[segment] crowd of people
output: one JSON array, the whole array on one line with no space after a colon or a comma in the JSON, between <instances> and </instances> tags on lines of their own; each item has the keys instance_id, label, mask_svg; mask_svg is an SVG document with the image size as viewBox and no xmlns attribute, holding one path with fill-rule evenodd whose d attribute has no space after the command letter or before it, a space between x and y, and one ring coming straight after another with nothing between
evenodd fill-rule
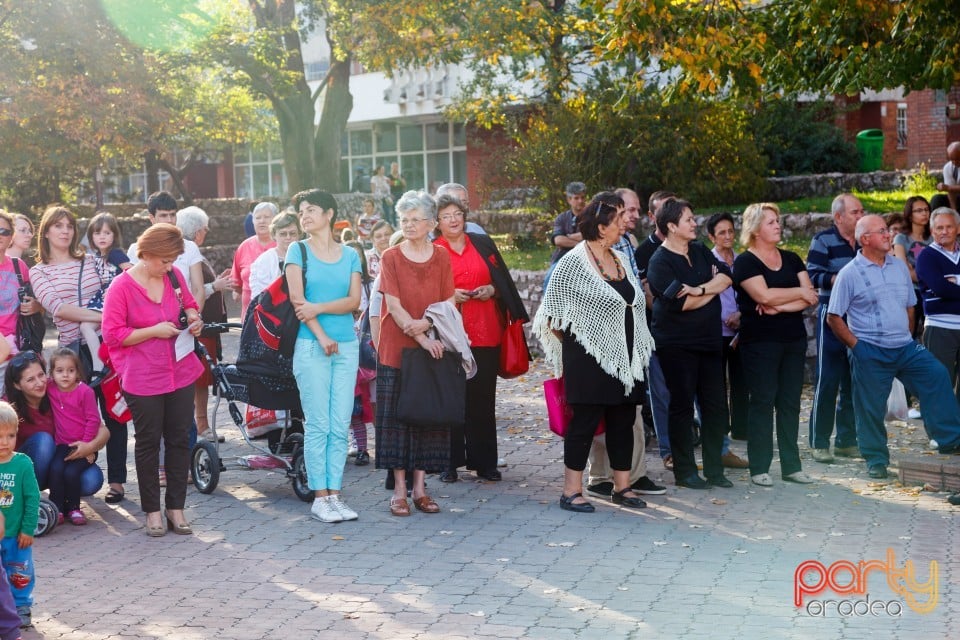
<instances>
[{"instance_id":1,"label":"crowd of people","mask_svg":"<svg viewBox=\"0 0 960 640\"><path fill-rule=\"evenodd\" d=\"M166 191L150 195L147 205L151 226L125 251L119 225L110 213L98 213L88 224L84 248L76 216L62 205L46 208L35 231L30 218L0 211L0 356L6 403L0 404L0 471L14 465L17 510L0 503L7 522L2 561L27 565L38 494L45 489L67 523L86 524L80 500L108 484L105 502L125 501L128 426L108 411L101 381L112 371L119 374L135 432L134 458L147 536L193 533L184 515L190 452L197 438L212 437L207 413L210 373L195 352L195 339L219 355L219 333L204 333L204 323L226 320L225 294L239 300L242 319L270 283L283 276L299 325L292 364L303 414L303 450L313 518L327 523L358 519L343 493L343 476L352 441L358 466L369 463L367 427L375 428L375 467L386 471L390 514L404 518L414 509L432 515L442 508L427 491L426 474L457 483L464 468L489 483L502 480L497 445L496 387L507 323L531 321L495 241L469 217L468 195L462 185L446 184L435 194L403 190L380 167L370 183L390 212L368 198L357 221L346 222L333 195L316 189L297 193L288 209L261 202L251 210L252 229L227 270L217 274L199 251L209 229L207 213L196 207L181 208ZM667 492L647 476L646 445L652 436L676 486L697 490L732 487L724 468L748 468L752 484L770 488L776 438L782 481L806 484L814 481L802 468L798 437L807 340L803 313L818 304L816 387L809 423L812 459L828 464L835 457L864 457L870 478L887 478L889 461L884 423L885 401L894 377L917 399L932 446L944 453L960 452L960 215L951 207L911 196L900 215L867 215L858 197L840 193L832 203L833 225L813 237L806 259L782 248L781 212L775 203L752 203L741 215L738 254L734 216L718 213L705 222L705 245L691 203L668 191L655 192L647 203L654 230L645 240L634 233L643 214L639 196L627 187L587 197L587 185L574 181L565 188L570 209L557 217L551 242L556 246L532 328L572 410L565 426L561 509L584 514L596 510L583 493L632 509L646 507L643 497ZM408 370L405 352L418 350L436 361L453 349L465 371L462 423L420 425L404 417L401 388ZM58 331L58 346L46 359L25 328L47 313ZM33 574L28 588L11 591L20 618L29 622ZM731 440L746 441L747 461L731 451ZM107 475L95 462L105 447Z\"/></svg>"}]
</instances>

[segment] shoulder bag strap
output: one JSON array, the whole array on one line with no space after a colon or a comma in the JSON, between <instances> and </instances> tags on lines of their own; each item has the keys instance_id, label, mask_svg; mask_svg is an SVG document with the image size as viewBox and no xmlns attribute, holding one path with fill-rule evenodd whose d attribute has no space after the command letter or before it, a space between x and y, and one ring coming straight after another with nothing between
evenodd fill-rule
<instances>
[{"instance_id":1,"label":"shoulder bag strap","mask_svg":"<svg viewBox=\"0 0 960 640\"><path fill-rule=\"evenodd\" d=\"M19 287L24 287L24 282L20 267L20 259L13 257L12 261Z\"/></svg>"},{"instance_id":2,"label":"shoulder bag strap","mask_svg":"<svg viewBox=\"0 0 960 640\"><path fill-rule=\"evenodd\" d=\"M167 272L168 279L169 279L173 288L179 304L179 314L178 319L182 327L185 329L188 323L182 296L181 285L178 279L172 270Z\"/></svg>"}]
</instances>

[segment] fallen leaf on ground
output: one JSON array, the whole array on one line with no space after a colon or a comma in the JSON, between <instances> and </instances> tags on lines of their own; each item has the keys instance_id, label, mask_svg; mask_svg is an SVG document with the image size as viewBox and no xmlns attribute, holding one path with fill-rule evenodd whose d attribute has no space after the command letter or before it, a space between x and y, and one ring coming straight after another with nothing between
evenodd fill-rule
<instances>
[{"instance_id":1,"label":"fallen leaf on ground","mask_svg":"<svg viewBox=\"0 0 960 640\"><path fill-rule=\"evenodd\" d=\"M653 544L656 546L666 546L668 542L664 541L653 541Z\"/></svg>"},{"instance_id":2,"label":"fallen leaf on ground","mask_svg":"<svg viewBox=\"0 0 960 640\"><path fill-rule=\"evenodd\" d=\"M739 549L735 549L733 552L737 554L745 554L749 552L747 550Z\"/></svg>"},{"instance_id":3,"label":"fallen leaf on ground","mask_svg":"<svg viewBox=\"0 0 960 640\"><path fill-rule=\"evenodd\" d=\"M337 541L341 541L345 539L343 536L336 535L331 537L331 539Z\"/></svg>"},{"instance_id":4,"label":"fallen leaf on ground","mask_svg":"<svg viewBox=\"0 0 960 640\"><path fill-rule=\"evenodd\" d=\"M722 499L717 498L713 498L712 500L711 498L711 502L716 505L723 505L727 504L727 501Z\"/></svg>"},{"instance_id":5,"label":"fallen leaf on ground","mask_svg":"<svg viewBox=\"0 0 960 640\"><path fill-rule=\"evenodd\" d=\"M351 612L353 613L345 613L343 616L344 619L359 619L360 617L359 613Z\"/></svg>"}]
</instances>

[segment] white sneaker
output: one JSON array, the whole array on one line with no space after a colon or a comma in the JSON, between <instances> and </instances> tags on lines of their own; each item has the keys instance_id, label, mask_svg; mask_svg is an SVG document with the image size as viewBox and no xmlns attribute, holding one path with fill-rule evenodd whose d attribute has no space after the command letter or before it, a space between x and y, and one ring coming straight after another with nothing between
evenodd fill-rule
<instances>
[{"instance_id":1,"label":"white sneaker","mask_svg":"<svg viewBox=\"0 0 960 640\"><path fill-rule=\"evenodd\" d=\"M801 484L811 484L815 482L809 475L802 471L798 471L793 473L783 476L783 480L790 482Z\"/></svg>"},{"instance_id":2,"label":"white sneaker","mask_svg":"<svg viewBox=\"0 0 960 640\"><path fill-rule=\"evenodd\" d=\"M768 472L763 474L751 475L751 481L756 485L764 487L769 487L773 486L773 482L771 477Z\"/></svg>"},{"instance_id":3,"label":"white sneaker","mask_svg":"<svg viewBox=\"0 0 960 640\"><path fill-rule=\"evenodd\" d=\"M340 494L331 494L327 499L332 508L339 513L343 521L358 520L358 513L346 506L340 498Z\"/></svg>"},{"instance_id":4,"label":"white sneaker","mask_svg":"<svg viewBox=\"0 0 960 640\"><path fill-rule=\"evenodd\" d=\"M315 498L311 510L311 516L316 519L326 523L331 523L340 522L344 520L343 516L333 505L329 499L329 496Z\"/></svg>"},{"instance_id":5,"label":"white sneaker","mask_svg":"<svg viewBox=\"0 0 960 640\"><path fill-rule=\"evenodd\" d=\"M929 449L933 450L937 450L939 449L939 445L937 441L933 439L931 439L928 444Z\"/></svg>"},{"instance_id":6,"label":"white sneaker","mask_svg":"<svg viewBox=\"0 0 960 640\"><path fill-rule=\"evenodd\" d=\"M358 453L359 452L358 448L355 444L351 443L348 449L348 454L347 452L348 457L355 457Z\"/></svg>"},{"instance_id":7,"label":"white sneaker","mask_svg":"<svg viewBox=\"0 0 960 640\"><path fill-rule=\"evenodd\" d=\"M908 411L908 419L920 419L922 416L921 412L915 408L910 408Z\"/></svg>"},{"instance_id":8,"label":"white sneaker","mask_svg":"<svg viewBox=\"0 0 960 640\"><path fill-rule=\"evenodd\" d=\"M497 461L497 466L500 467L506 467L507 465L505 458L501 457L499 457Z\"/></svg>"}]
</instances>

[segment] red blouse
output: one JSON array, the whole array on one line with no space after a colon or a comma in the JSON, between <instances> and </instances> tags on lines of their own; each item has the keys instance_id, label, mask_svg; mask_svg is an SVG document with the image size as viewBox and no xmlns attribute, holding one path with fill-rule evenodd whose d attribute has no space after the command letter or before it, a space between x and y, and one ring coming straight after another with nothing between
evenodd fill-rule
<instances>
[{"instance_id":1,"label":"red blouse","mask_svg":"<svg viewBox=\"0 0 960 640\"><path fill-rule=\"evenodd\" d=\"M495 300L491 298L487 300L470 300L458 306L463 318L463 325L473 347L494 347L500 345L504 327L504 323ZM460 289L472 290L482 286L492 285L490 272L485 261L468 236L465 236L465 244L463 252L459 254L452 248L445 238L441 236L435 242L449 250L455 288Z\"/></svg>"}]
</instances>

